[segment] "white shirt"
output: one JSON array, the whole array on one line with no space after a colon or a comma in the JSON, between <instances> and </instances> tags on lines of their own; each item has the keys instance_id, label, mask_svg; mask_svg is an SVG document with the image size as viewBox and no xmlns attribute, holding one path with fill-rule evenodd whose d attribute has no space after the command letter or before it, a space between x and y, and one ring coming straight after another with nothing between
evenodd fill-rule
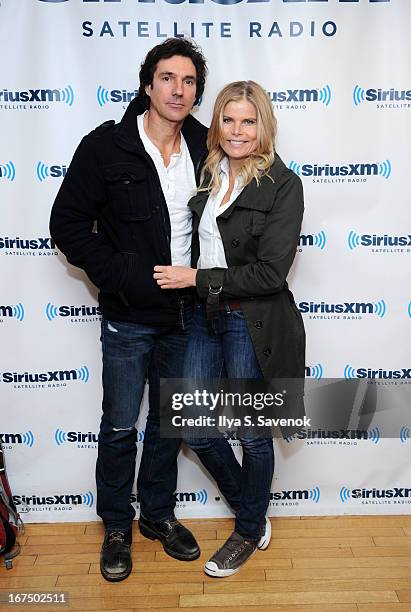
<instances>
[{"instance_id":1,"label":"white shirt","mask_svg":"<svg viewBox=\"0 0 411 612\"><path fill-rule=\"evenodd\" d=\"M188 201L196 192L196 185L194 168L186 142L181 132L180 152L172 155L168 166L166 167L159 149L151 142L144 129L144 115L137 115L137 125L141 140L146 151L152 159L156 168L168 209L171 227L171 255L172 265L190 266L191 252L192 214L187 205Z\"/></svg>"},{"instance_id":2,"label":"white shirt","mask_svg":"<svg viewBox=\"0 0 411 612\"><path fill-rule=\"evenodd\" d=\"M227 264L223 244L217 223L217 217L230 207L233 202L240 194L244 188L242 178L237 176L234 185L230 198L224 205L220 205L229 188L229 165L228 160L225 156L220 163L221 186L217 194L209 196L202 215L199 226L199 234L200 256L196 267L206 269L215 267L224 268L228 268Z\"/></svg>"}]
</instances>

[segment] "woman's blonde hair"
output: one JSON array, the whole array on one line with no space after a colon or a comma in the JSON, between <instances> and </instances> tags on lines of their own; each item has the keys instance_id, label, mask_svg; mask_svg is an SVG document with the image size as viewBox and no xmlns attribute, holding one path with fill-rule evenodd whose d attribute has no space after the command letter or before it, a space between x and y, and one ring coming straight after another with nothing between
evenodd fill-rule
<instances>
[{"instance_id":1,"label":"woman's blonde hair","mask_svg":"<svg viewBox=\"0 0 411 612\"><path fill-rule=\"evenodd\" d=\"M221 185L219 165L225 154L220 144L223 125L224 110L227 104L233 101L237 102L245 99L253 105L256 111L257 121L257 147L244 161L238 173L243 178L243 184L247 185L255 178L258 184L263 175L267 174L273 163L275 150L274 143L276 132L276 121L268 95L260 85L253 81L236 81L225 86L218 95L215 102L212 119L207 138L208 155L202 171L201 179L202 189L217 193Z\"/></svg>"}]
</instances>

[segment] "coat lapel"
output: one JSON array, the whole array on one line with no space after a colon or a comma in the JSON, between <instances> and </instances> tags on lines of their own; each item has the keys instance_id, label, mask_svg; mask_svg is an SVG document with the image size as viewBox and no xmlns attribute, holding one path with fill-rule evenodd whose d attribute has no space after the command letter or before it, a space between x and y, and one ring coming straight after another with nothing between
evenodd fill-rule
<instances>
[{"instance_id":1,"label":"coat lapel","mask_svg":"<svg viewBox=\"0 0 411 612\"><path fill-rule=\"evenodd\" d=\"M273 195L275 187L272 179L265 175L258 186L254 178L251 183L247 185L244 189L228 209L223 212L220 216L222 218L228 218L236 207L262 211L267 211L271 209L273 202Z\"/></svg>"}]
</instances>

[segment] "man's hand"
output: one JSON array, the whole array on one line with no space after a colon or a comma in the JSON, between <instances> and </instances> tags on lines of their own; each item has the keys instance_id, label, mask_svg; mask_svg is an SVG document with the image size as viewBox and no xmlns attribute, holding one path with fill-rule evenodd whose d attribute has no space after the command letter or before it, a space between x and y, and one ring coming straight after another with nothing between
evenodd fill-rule
<instances>
[{"instance_id":1,"label":"man's hand","mask_svg":"<svg viewBox=\"0 0 411 612\"><path fill-rule=\"evenodd\" d=\"M180 289L195 286L196 284L196 277L197 269L190 268L182 266L162 266L158 265L154 267L154 272L153 276L157 283L161 289Z\"/></svg>"}]
</instances>

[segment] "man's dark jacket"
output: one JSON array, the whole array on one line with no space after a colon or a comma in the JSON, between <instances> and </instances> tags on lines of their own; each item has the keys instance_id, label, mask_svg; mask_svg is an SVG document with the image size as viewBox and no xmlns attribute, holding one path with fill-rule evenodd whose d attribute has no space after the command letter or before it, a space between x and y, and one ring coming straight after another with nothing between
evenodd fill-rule
<instances>
[{"instance_id":1,"label":"man's dark jacket","mask_svg":"<svg viewBox=\"0 0 411 612\"><path fill-rule=\"evenodd\" d=\"M170 239L171 235L169 214L157 171L151 158L144 149L137 127L137 115L145 111L144 103L135 98L129 105L121 122L117 124L112 121L107 122L83 138L78 147L53 205L50 223L51 235L70 263L85 270L92 282L100 289L99 302L102 313L108 320L133 322L151 325L178 325L180 318L181 300L178 291L162 291L152 277L154 265L171 265ZM185 119L182 129L194 166L197 181L206 153L206 141L207 129L190 115Z\"/></svg>"}]
</instances>

